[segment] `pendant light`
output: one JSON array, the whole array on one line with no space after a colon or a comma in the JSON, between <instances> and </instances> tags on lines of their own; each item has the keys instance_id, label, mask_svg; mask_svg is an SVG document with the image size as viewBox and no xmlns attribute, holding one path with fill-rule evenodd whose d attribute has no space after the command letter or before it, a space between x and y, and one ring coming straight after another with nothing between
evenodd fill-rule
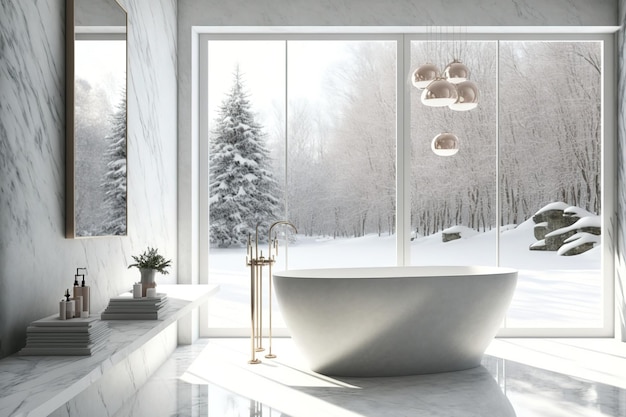
<instances>
[{"instance_id":1,"label":"pendant light","mask_svg":"<svg viewBox=\"0 0 626 417\"><path fill-rule=\"evenodd\" d=\"M457 136L449 132L446 132L438 134L431 143L431 148L433 152L437 155L442 156L450 156L454 155L458 152L459 148L459 140Z\"/></svg>"},{"instance_id":2,"label":"pendant light","mask_svg":"<svg viewBox=\"0 0 626 417\"><path fill-rule=\"evenodd\" d=\"M434 80L439 76L439 72L436 66L430 63L426 63L418 67L413 73L411 78L413 86L419 89L424 89Z\"/></svg>"},{"instance_id":3,"label":"pendant light","mask_svg":"<svg viewBox=\"0 0 626 417\"><path fill-rule=\"evenodd\" d=\"M455 58L451 63L446 66L443 73L443 77L453 84L457 84L463 82L467 80L469 76L469 70L466 65L465 65Z\"/></svg>"},{"instance_id":4,"label":"pendant light","mask_svg":"<svg viewBox=\"0 0 626 417\"><path fill-rule=\"evenodd\" d=\"M478 86L473 82L468 80L460 83L456 85L457 95L458 95L457 100L453 103L449 105L449 108L456 111L466 111L474 109L478 106Z\"/></svg>"},{"instance_id":5,"label":"pendant light","mask_svg":"<svg viewBox=\"0 0 626 417\"><path fill-rule=\"evenodd\" d=\"M421 101L425 106L438 107L449 106L457 101L458 95L454 85L446 80L441 78L437 78L429 84L423 91L421 97Z\"/></svg>"}]
</instances>

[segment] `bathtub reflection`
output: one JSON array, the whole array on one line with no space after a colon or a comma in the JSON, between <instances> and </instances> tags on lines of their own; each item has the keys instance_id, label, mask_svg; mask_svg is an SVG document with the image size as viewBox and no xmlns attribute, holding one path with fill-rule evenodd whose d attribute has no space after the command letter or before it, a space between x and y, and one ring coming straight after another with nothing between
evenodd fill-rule
<instances>
[{"instance_id":1,"label":"bathtub reflection","mask_svg":"<svg viewBox=\"0 0 626 417\"><path fill-rule=\"evenodd\" d=\"M340 393L341 387L332 388L326 387L291 387L294 389L324 400L342 408L350 415L357 415L365 417L396 416L426 417L436 415L451 417L483 417L487 416L510 417L516 416L515 410L490 372L483 365L468 370L453 372L412 376L375 378L365 377L350 377L334 378L343 383L358 387L361 389L345 389ZM285 413L281 417L288 417Z\"/></svg>"}]
</instances>

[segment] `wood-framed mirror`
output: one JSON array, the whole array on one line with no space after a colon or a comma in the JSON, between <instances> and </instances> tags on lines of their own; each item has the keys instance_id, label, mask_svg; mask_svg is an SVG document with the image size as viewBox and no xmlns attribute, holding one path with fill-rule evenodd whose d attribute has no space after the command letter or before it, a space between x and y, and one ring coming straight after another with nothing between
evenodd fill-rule
<instances>
[{"instance_id":1,"label":"wood-framed mirror","mask_svg":"<svg viewBox=\"0 0 626 417\"><path fill-rule=\"evenodd\" d=\"M117 0L66 0L66 234L67 238L110 236L123 236L127 234L127 107L126 103L127 71L127 13Z\"/></svg>"}]
</instances>

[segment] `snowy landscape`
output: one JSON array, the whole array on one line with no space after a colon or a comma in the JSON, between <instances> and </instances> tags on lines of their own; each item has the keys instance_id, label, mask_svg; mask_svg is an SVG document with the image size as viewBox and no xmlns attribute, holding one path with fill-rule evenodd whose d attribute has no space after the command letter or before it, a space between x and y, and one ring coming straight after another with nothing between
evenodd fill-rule
<instances>
[{"instance_id":1,"label":"snowy landscape","mask_svg":"<svg viewBox=\"0 0 626 417\"><path fill-rule=\"evenodd\" d=\"M560 256L555 252L541 252L529 250L529 246L536 241L533 235L534 222L530 220L514 228L503 228L500 240L500 265L519 269L517 290L506 320L507 327L518 327L593 328L602 326L602 301L603 287L600 264L602 247L598 246L582 254L574 256ZM381 237L370 235L359 238L328 239L304 237L299 235L294 243L290 244L286 252L282 241L275 270L286 269L395 265L395 236ZM220 290L211 303L209 325L216 328L245 327L249 326L249 271L245 266L245 248L214 248L210 255L210 283L220 285ZM415 239L410 245L411 265L495 265L495 230L446 243L442 242L441 233ZM279 306L275 304L274 324L278 327L283 327ZM266 294L265 307L269 303Z\"/></svg>"},{"instance_id":2,"label":"snowy landscape","mask_svg":"<svg viewBox=\"0 0 626 417\"><path fill-rule=\"evenodd\" d=\"M518 287L504 326L512 328L599 328L603 326L603 289L601 234L602 123L599 62L601 44L592 42L470 42L464 45L463 61L471 70L471 80L480 87L480 103L475 110L459 112L423 105L420 89L410 87L410 112L396 110L398 51L392 41L286 41L249 42L243 41L209 41L209 195L210 283L220 285L220 292L210 307L210 328L246 328L249 324L249 273L245 265L245 242L258 224L263 234L272 220L286 218L297 226L299 234L281 254L276 269L286 269L397 265L396 226L410 228L410 265L499 265L519 269ZM445 46L435 52L427 41L411 41L411 68L433 61L442 66L451 59ZM431 139L443 131L454 131L460 138L459 152L449 158L436 155L431 151ZM399 192L410 205L410 226L397 221ZM410 132L406 138L396 133L397 118L409 118ZM410 149L410 163L400 170L397 148ZM257 54L274 57L259 72ZM316 48L329 53L320 55L313 66L307 59ZM397 178L408 185L408 190L396 190ZM275 327L284 326L276 305Z\"/></svg>"},{"instance_id":3,"label":"snowy landscape","mask_svg":"<svg viewBox=\"0 0 626 417\"><path fill-rule=\"evenodd\" d=\"M75 67L75 126L74 130L75 146L75 215L77 236L127 235L126 214L126 121L127 117L126 104L126 42L118 40L80 40L75 43L76 52Z\"/></svg>"}]
</instances>

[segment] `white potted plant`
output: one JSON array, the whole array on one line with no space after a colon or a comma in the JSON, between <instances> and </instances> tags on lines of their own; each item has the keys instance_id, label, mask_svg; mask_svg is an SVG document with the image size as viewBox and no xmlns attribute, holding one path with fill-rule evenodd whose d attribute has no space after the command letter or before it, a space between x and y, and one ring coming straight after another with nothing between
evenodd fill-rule
<instances>
[{"instance_id":1,"label":"white potted plant","mask_svg":"<svg viewBox=\"0 0 626 417\"><path fill-rule=\"evenodd\" d=\"M147 289L156 287L156 282L155 280L156 272L163 274L168 274L169 272L167 268L171 267L171 260L166 260L163 256L159 254L157 249L148 247L142 254L132 257L135 262L127 267L129 268L136 267L141 271L142 296L145 297Z\"/></svg>"}]
</instances>

